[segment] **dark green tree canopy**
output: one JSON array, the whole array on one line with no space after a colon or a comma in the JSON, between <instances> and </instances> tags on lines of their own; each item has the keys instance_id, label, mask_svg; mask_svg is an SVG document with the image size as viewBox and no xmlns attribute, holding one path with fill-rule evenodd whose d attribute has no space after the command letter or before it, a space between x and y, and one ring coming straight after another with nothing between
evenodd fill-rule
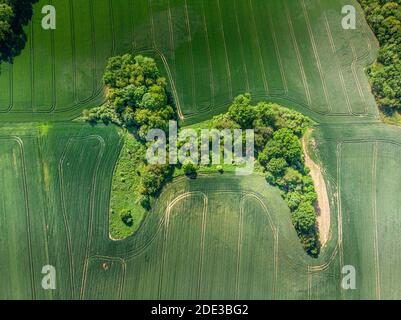
<instances>
[{"instance_id":1,"label":"dark green tree canopy","mask_svg":"<svg viewBox=\"0 0 401 320\"><path fill-rule=\"evenodd\" d=\"M33 10L32 5L39 0L0 0L0 62L5 61L11 62L16 55L20 54L25 45L27 37L23 29L29 22L33 14Z\"/></svg>"},{"instance_id":2,"label":"dark green tree canopy","mask_svg":"<svg viewBox=\"0 0 401 320\"><path fill-rule=\"evenodd\" d=\"M151 129L156 128L164 130L168 129L168 121L175 118L175 112L166 90L167 86L166 79L161 76L154 59L140 55L136 56L129 54L122 55L111 58L108 62L103 79L107 89L107 99L108 103L104 106L90 110L85 112L84 115L87 120L92 122L99 120L106 122L112 122L116 124L134 130L142 140L146 137L147 132Z\"/></svg>"},{"instance_id":3,"label":"dark green tree canopy","mask_svg":"<svg viewBox=\"0 0 401 320\"><path fill-rule=\"evenodd\" d=\"M372 90L379 106L384 111L391 113L395 111L400 111L401 107L401 64L400 60L401 46L401 0L395 0L391 1L385 0L359 0L367 15L368 22L377 36L381 46L377 62L367 70L371 80Z\"/></svg>"}]
</instances>

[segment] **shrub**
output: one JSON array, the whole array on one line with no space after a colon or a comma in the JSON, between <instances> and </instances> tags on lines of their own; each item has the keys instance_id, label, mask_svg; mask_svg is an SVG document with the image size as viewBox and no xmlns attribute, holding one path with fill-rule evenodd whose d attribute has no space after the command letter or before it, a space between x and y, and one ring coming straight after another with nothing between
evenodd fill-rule
<instances>
[{"instance_id":1,"label":"shrub","mask_svg":"<svg viewBox=\"0 0 401 320\"><path fill-rule=\"evenodd\" d=\"M292 221L297 231L304 235L312 233L315 231L316 223L316 215L314 207L308 202L302 202L299 206L297 210L293 213L292 217Z\"/></svg>"},{"instance_id":2,"label":"shrub","mask_svg":"<svg viewBox=\"0 0 401 320\"><path fill-rule=\"evenodd\" d=\"M191 161L187 161L183 164L183 168L185 175L191 178L196 178L197 176L197 167Z\"/></svg>"},{"instance_id":3,"label":"shrub","mask_svg":"<svg viewBox=\"0 0 401 320\"><path fill-rule=\"evenodd\" d=\"M139 201L139 203L144 209L149 210L151 209L150 198L150 197L146 195L141 195L143 196L140 196L138 203Z\"/></svg>"},{"instance_id":4,"label":"shrub","mask_svg":"<svg viewBox=\"0 0 401 320\"><path fill-rule=\"evenodd\" d=\"M128 226L132 226L134 221L132 215L131 211L129 210L122 210L120 214L120 217L123 222Z\"/></svg>"}]
</instances>

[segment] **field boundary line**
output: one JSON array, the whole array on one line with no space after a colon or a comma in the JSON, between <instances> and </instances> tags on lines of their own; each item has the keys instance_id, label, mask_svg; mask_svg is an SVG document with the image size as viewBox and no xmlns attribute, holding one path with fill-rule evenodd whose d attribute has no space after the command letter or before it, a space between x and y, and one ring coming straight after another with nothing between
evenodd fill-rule
<instances>
[{"instance_id":1,"label":"field boundary line","mask_svg":"<svg viewBox=\"0 0 401 320\"><path fill-rule=\"evenodd\" d=\"M323 70L316 43L314 35L312 26L311 25L309 15L307 11L306 5L304 0L301 0L301 5L303 10L303 14L305 19L311 43L317 65L323 88L324 93L328 107L329 111L327 112L331 113L332 111L332 106L331 101L329 97L326 80L325 79Z\"/></svg>"},{"instance_id":2,"label":"field boundary line","mask_svg":"<svg viewBox=\"0 0 401 320\"><path fill-rule=\"evenodd\" d=\"M7 114L11 112L13 108L13 66L12 64L7 64L8 71L9 73L8 77L9 89L9 97L8 106L6 109L2 110L0 110L0 114ZM3 67L5 66L4 62L0 67L0 76L1 74L1 67Z\"/></svg>"},{"instance_id":3,"label":"field boundary line","mask_svg":"<svg viewBox=\"0 0 401 320\"><path fill-rule=\"evenodd\" d=\"M188 8L187 0L184 0L185 16L185 21L188 34L188 42L190 53L191 68L191 72L192 82L191 80L192 86L192 101L193 105L197 110L196 93L196 88L195 69L194 58L193 54L192 35L190 25L189 13Z\"/></svg>"},{"instance_id":4,"label":"field boundary line","mask_svg":"<svg viewBox=\"0 0 401 320\"><path fill-rule=\"evenodd\" d=\"M214 107L215 101L215 96L214 77L213 64L211 54L209 34L207 24L205 11L204 4L204 0L201 0L202 10L202 15L205 33L207 48L208 56L210 71L210 85L211 101L211 105L213 105ZM211 108L209 105L208 109L210 110Z\"/></svg>"},{"instance_id":5,"label":"field boundary line","mask_svg":"<svg viewBox=\"0 0 401 320\"><path fill-rule=\"evenodd\" d=\"M235 300L239 300L240 290L240 272L241 262L242 250L243 226L244 204L246 196L246 195L243 194L240 199L239 212L238 230L237 249L237 256L236 277L236 285Z\"/></svg>"},{"instance_id":6,"label":"field boundary line","mask_svg":"<svg viewBox=\"0 0 401 320\"><path fill-rule=\"evenodd\" d=\"M353 112L348 92L346 86L343 73L342 68L338 60L337 53L336 55L337 49L334 40L329 21L326 12L323 13L323 14L325 21L326 32L330 43L333 54L335 57L336 62L339 76L343 93L346 100L347 108L350 115L356 116L357 115Z\"/></svg>"},{"instance_id":7,"label":"field boundary line","mask_svg":"<svg viewBox=\"0 0 401 320\"><path fill-rule=\"evenodd\" d=\"M368 113L367 106L367 102L360 82L356 68L357 62L358 62L358 58L356 54L355 48L352 43L350 45L353 55L354 59L351 65L352 72L360 97L362 100L364 107L364 113L361 114L366 114Z\"/></svg>"},{"instance_id":8,"label":"field boundary line","mask_svg":"<svg viewBox=\"0 0 401 320\"><path fill-rule=\"evenodd\" d=\"M95 139L99 142L100 148L96 159L96 163L92 178L92 183L90 195L89 210L88 224L87 239L86 241L84 263L87 263L87 260L90 254L91 243L92 241L93 219L94 214L96 189L97 178L100 166L100 162L104 155L105 145L105 141L101 136L97 135L91 135L78 140ZM82 289L84 278L87 274L83 272L81 284ZM84 293L81 288L81 291L80 295L82 299ZM85 270L85 264L84 267Z\"/></svg>"},{"instance_id":9,"label":"field boundary line","mask_svg":"<svg viewBox=\"0 0 401 320\"><path fill-rule=\"evenodd\" d=\"M243 69L245 76L246 88L247 92L250 92L250 88L248 72L244 56L245 57L243 45L243 40L240 26L239 24L237 6L237 1L235 0L233 1L234 5L235 18L237 30L239 37L239 43L241 56L241 60Z\"/></svg>"},{"instance_id":10,"label":"field boundary line","mask_svg":"<svg viewBox=\"0 0 401 320\"><path fill-rule=\"evenodd\" d=\"M8 140L13 141L17 144L19 151L21 160L20 162L21 170L21 174L23 189L24 197L25 217L27 228L27 239L29 258L29 264L31 288L31 295L33 300L37 299L36 298L35 281L35 276L33 270L34 269L33 262L32 246L31 231L31 220L30 216L29 203L27 181L27 171L25 157L24 146L23 142L21 138L17 136L13 136L9 137L0 137L0 140Z\"/></svg>"},{"instance_id":11,"label":"field boundary line","mask_svg":"<svg viewBox=\"0 0 401 320\"><path fill-rule=\"evenodd\" d=\"M202 276L203 268L204 252L206 233L207 218L208 208L208 196L205 194L202 195L203 199L203 203L204 207L202 213L202 220L201 247L199 260L198 277L198 284L197 299L200 299L201 287L203 278Z\"/></svg>"},{"instance_id":12,"label":"field boundary line","mask_svg":"<svg viewBox=\"0 0 401 320\"><path fill-rule=\"evenodd\" d=\"M337 162L337 177L338 185L337 208L338 214L337 221L338 219L337 225L338 223L338 243L340 251L339 258L340 267L340 271L341 273L344 266L344 252L342 236L342 227L343 227L342 223L343 219L342 212L342 204L341 183L342 182L341 175L341 164L342 150L342 146L343 142L337 142L336 150ZM344 290L341 290L340 293L341 299L344 300L345 298L345 294Z\"/></svg>"},{"instance_id":13,"label":"field boundary line","mask_svg":"<svg viewBox=\"0 0 401 320\"><path fill-rule=\"evenodd\" d=\"M173 72L175 76L176 73L176 61L175 46L174 27L171 9L171 5L170 0L167 0L167 5L168 9L167 14L169 30L169 34L170 48L172 56Z\"/></svg>"},{"instance_id":14,"label":"field boundary line","mask_svg":"<svg viewBox=\"0 0 401 320\"><path fill-rule=\"evenodd\" d=\"M178 93L173 76L170 69L169 64L166 58L163 53L159 49L155 48L153 48L155 52L159 55L162 60L170 82L170 86L171 86L175 104L176 105L178 114L181 120L185 119L182 109Z\"/></svg>"},{"instance_id":15,"label":"field boundary line","mask_svg":"<svg viewBox=\"0 0 401 320\"><path fill-rule=\"evenodd\" d=\"M312 101L308 83L307 80L306 74L304 68L302 59L296 39L294 32L294 28L292 22L291 16L290 16L287 4L284 2L286 16L288 25L290 30L290 34L294 48L301 73L302 80L304 87L306 95L308 105L310 106L312 105Z\"/></svg>"},{"instance_id":16,"label":"field boundary line","mask_svg":"<svg viewBox=\"0 0 401 320\"><path fill-rule=\"evenodd\" d=\"M72 250L71 232L68 219L66 213L65 203L64 188L64 184L63 165L65 158L72 142L73 138L69 138L65 147L61 155L58 165L58 169L60 189L61 205L62 213L64 221L64 226L66 234L67 242L67 248L69 255L69 271L70 275L71 295L72 299L74 298L75 286L74 263L74 258Z\"/></svg>"},{"instance_id":17,"label":"field boundary line","mask_svg":"<svg viewBox=\"0 0 401 320\"><path fill-rule=\"evenodd\" d=\"M34 114L35 110L34 104L35 95L34 90L34 75L35 71L34 64L34 56L35 58L34 49L34 36L33 23L31 19L29 22L30 35L28 39L27 38L27 43L29 43L29 56L30 62L29 60L30 68L30 97L30 108Z\"/></svg>"},{"instance_id":18,"label":"field boundary line","mask_svg":"<svg viewBox=\"0 0 401 320\"><path fill-rule=\"evenodd\" d=\"M265 65L263 61L262 51L261 49L259 36L258 29L256 22L255 17L252 0L248 0L249 5L251 10L252 22L254 26L255 30L255 37L258 48L259 61L261 69L262 78L265 92L268 96L269 94L269 87L265 71Z\"/></svg>"},{"instance_id":19,"label":"field boundary line","mask_svg":"<svg viewBox=\"0 0 401 320\"><path fill-rule=\"evenodd\" d=\"M96 73L97 62L96 55L96 46L95 29L94 8L94 0L90 0L89 4L90 6L90 17L92 45L92 53L93 57L92 64L92 92L91 96L92 98L95 94L97 88Z\"/></svg>"},{"instance_id":20,"label":"field boundary line","mask_svg":"<svg viewBox=\"0 0 401 320\"><path fill-rule=\"evenodd\" d=\"M269 24L272 36L276 54L282 80L284 88L285 95L288 95L288 87L287 80L285 74L283 63L278 43L277 39L277 35L274 28L274 23L272 17L270 13L268 13L269 19Z\"/></svg>"},{"instance_id":21,"label":"field boundary line","mask_svg":"<svg viewBox=\"0 0 401 320\"><path fill-rule=\"evenodd\" d=\"M74 15L73 0L69 0L70 16L70 22L71 40L72 60L73 78L72 76L73 82L73 96L74 102L77 106L79 102L77 98L77 88L76 79L77 75L76 54L75 31L74 20Z\"/></svg>"},{"instance_id":22,"label":"field boundary line","mask_svg":"<svg viewBox=\"0 0 401 320\"><path fill-rule=\"evenodd\" d=\"M148 14L150 22L150 26L152 46L155 48L159 48L158 47L156 40L155 33L155 29L154 22L152 4L152 0L147 0L148 10Z\"/></svg>"},{"instance_id":23,"label":"field boundary line","mask_svg":"<svg viewBox=\"0 0 401 320\"><path fill-rule=\"evenodd\" d=\"M380 269L379 246L378 232L378 228L377 205L377 172L378 150L378 142L375 142L373 146L373 154L372 177L372 204L374 224L375 225L374 234L375 263L376 283L376 296L379 301L381 298L381 292Z\"/></svg>"},{"instance_id":24,"label":"field boundary line","mask_svg":"<svg viewBox=\"0 0 401 320\"><path fill-rule=\"evenodd\" d=\"M307 281L308 295L308 300L312 300L312 283L313 281L312 276L312 272L311 274L310 269L308 265Z\"/></svg>"},{"instance_id":25,"label":"field boundary line","mask_svg":"<svg viewBox=\"0 0 401 320\"><path fill-rule=\"evenodd\" d=\"M224 49L225 55L226 68L228 85L229 85L229 100L233 100L233 94L232 79L230 67L230 63L229 63L227 47L225 35L224 28L221 11L220 0L217 0L218 13L219 17L219 24L221 33L223 40Z\"/></svg>"}]
</instances>

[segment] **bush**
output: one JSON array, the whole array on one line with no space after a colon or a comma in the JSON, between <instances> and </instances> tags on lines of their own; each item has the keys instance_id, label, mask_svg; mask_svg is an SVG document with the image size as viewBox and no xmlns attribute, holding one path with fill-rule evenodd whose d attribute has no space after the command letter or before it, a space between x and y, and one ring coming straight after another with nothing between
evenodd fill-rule
<instances>
[{"instance_id":1,"label":"bush","mask_svg":"<svg viewBox=\"0 0 401 320\"><path fill-rule=\"evenodd\" d=\"M144 209L149 210L151 209L150 198L150 197L146 195L142 195L139 199L139 203Z\"/></svg>"},{"instance_id":2,"label":"bush","mask_svg":"<svg viewBox=\"0 0 401 320\"><path fill-rule=\"evenodd\" d=\"M293 213L292 217L292 221L297 231L304 235L314 233L316 225L316 213L314 207L308 202L302 202L299 206L297 210Z\"/></svg>"},{"instance_id":3,"label":"bush","mask_svg":"<svg viewBox=\"0 0 401 320\"><path fill-rule=\"evenodd\" d=\"M234 102L229 108L228 113L233 120L240 125L242 129L251 129L253 122L255 119L255 113L254 108L250 106L251 99L251 95L247 93L248 94L240 95L235 98Z\"/></svg>"},{"instance_id":4,"label":"bush","mask_svg":"<svg viewBox=\"0 0 401 320\"><path fill-rule=\"evenodd\" d=\"M197 168L191 161L187 161L183 164L183 168L185 175L191 178L196 178L197 176Z\"/></svg>"},{"instance_id":5,"label":"bush","mask_svg":"<svg viewBox=\"0 0 401 320\"><path fill-rule=\"evenodd\" d=\"M167 165L148 165L144 170L142 177L142 181L140 189L140 193L143 195L152 196L156 195L161 189L164 183L170 174L172 169Z\"/></svg>"},{"instance_id":6,"label":"bush","mask_svg":"<svg viewBox=\"0 0 401 320\"><path fill-rule=\"evenodd\" d=\"M288 165L285 159L283 158L274 158L270 160L266 167L267 171L271 172L275 177L281 177L286 170L288 166Z\"/></svg>"},{"instance_id":7,"label":"bush","mask_svg":"<svg viewBox=\"0 0 401 320\"><path fill-rule=\"evenodd\" d=\"M122 212L121 210L120 216L121 220L128 226L132 226L134 221L132 215L131 211L129 210L123 210Z\"/></svg>"},{"instance_id":8,"label":"bush","mask_svg":"<svg viewBox=\"0 0 401 320\"><path fill-rule=\"evenodd\" d=\"M166 91L167 85L165 78L161 77L154 59L141 56L142 55L134 56L130 54L113 57L109 59L103 78L104 83L107 87L107 104L84 113L84 117L89 123L94 123L99 120L107 123L111 122L123 127L133 130L144 141L149 130L155 128L165 130L168 126L168 121L176 118L175 110L169 104L170 100Z\"/></svg>"}]
</instances>

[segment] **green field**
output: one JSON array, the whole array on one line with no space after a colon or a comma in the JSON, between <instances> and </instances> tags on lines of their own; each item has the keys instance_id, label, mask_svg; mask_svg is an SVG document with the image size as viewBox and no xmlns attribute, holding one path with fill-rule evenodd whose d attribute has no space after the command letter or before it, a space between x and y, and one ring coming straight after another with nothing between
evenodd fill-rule
<instances>
[{"instance_id":1,"label":"green field","mask_svg":"<svg viewBox=\"0 0 401 320\"><path fill-rule=\"evenodd\" d=\"M101 79L107 59L113 55L129 52L152 54L163 65L180 112L186 123L193 123L224 111L233 97L248 90L259 99L267 98L294 107L323 122L348 121L361 116L369 120L378 113L363 71L364 64L373 61L376 47L373 36L363 19L363 13L359 11L358 30L345 32L341 28L341 7L346 1L303 0L299 1L263 0L208 1L158 0L53 0L57 12L57 28L54 32L42 30L40 9L45 2L41 0L35 7L35 15L28 30L29 40L23 54L17 58L12 66L3 64L0 79L0 103L1 121L53 121L68 120L80 115L82 109L97 105L104 100Z\"/></svg>"},{"instance_id":2,"label":"green field","mask_svg":"<svg viewBox=\"0 0 401 320\"><path fill-rule=\"evenodd\" d=\"M29 27L27 46L13 65L2 64L0 78L0 272L0 299L317 299L400 299L401 185L401 129L382 124L363 69L376 58L377 44L358 7L358 28L354 31L341 29L341 6L351 3L344 0L196 0L53 0L57 13L57 28L53 33L40 28L42 0L34 6L35 14ZM70 121L80 115L83 109L99 105L104 99L101 77L108 57L126 52L143 53L154 56L162 66L185 124L195 123L225 111L235 95L249 90L259 100L275 101L311 116L319 124L314 133L329 193L331 209L331 229L329 241L317 259L312 259L304 252L291 222L290 212L279 192L257 176L239 178L227 173L223 175L200 175L197 180L179 178L168 184L135 234L122 241L112 241L109 237L109 213L113 174L122 144L118 131L114 126L94 126ZM57 290L44 291L41 286L42 265L55 265L57 273ZM357 273L357 290L341 290L343 265L354 265Z\"/></svg>"}]
</instances>

